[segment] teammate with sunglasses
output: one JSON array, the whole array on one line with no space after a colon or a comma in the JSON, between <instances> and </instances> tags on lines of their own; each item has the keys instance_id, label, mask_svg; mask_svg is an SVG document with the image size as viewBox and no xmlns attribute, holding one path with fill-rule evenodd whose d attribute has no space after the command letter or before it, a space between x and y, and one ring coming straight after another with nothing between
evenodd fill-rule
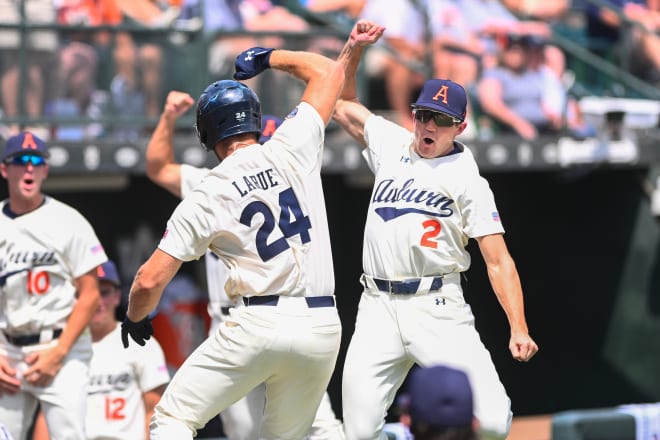
<instances>
[{"instance_id":1,"label":"teammate with sunglasses","mask_svg":"<svg viewBox=\"0 0 660 440\"><path fill-rule=\"evenodd\" d=\"M539 349L529 334L524 312L522 288L516 268L503 239L504 229L488 182L482 177L471 151L455 139L466 129L467 96L462 86L449 80L433 79L427 81L412 108L414 118L413 132L373 114L357 100L355 75L359 62L359 54L355 53L346 76L345 88L334 114L335 120L365 148L364 153L375 180L366 222L363 246L363 289L354 332L347 351L342 380L343 417L347 440L387 439L383 431L384 417L404 379L413 365L427 366L442 364L465 371L474 387L475 410L484 438L506 438L512 417L509 399L488 351L480 340L470 307L465 301L461 285L461 273L468 270L471 258L465 247L471 237L477 241L486 264L492 287L508 319L511 332L509 348L514 359L527 362Z\"/></svg>"},{"instance_id":2,"label":"teammate with sunglasses","mask_svg":"<svg viewBox=\"0 0 660 440\"><path fill-rule=\"evenodd\" d=\"M40 402L52 438L85 440L85 420L89 362L92 354L92 341L88 325L98 307L100 299L96 268L108 259L90 223L75 209L42 193L41 187L48 174L46 143L31 132L24 132L8 139L0 160L0 172L7 181L9 198L0 203L0 419L14 439L25 439L36 408Z\"/></svg>"}]
</instances>

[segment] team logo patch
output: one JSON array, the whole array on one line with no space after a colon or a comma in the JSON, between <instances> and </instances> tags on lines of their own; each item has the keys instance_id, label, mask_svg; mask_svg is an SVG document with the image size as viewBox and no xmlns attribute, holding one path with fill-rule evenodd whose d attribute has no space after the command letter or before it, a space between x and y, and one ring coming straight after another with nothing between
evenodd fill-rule
<instances>
[{"instance_id":1,"label":"team logo patch","mask_svg":"<svg viewBox=\"0 0 660 440\"><path fill-rule=\"evenodd\" d=\"M285 119L289 119L295 117L298 112L298 106L296 106L285 118Z\"/></svg>"}]
</instances>

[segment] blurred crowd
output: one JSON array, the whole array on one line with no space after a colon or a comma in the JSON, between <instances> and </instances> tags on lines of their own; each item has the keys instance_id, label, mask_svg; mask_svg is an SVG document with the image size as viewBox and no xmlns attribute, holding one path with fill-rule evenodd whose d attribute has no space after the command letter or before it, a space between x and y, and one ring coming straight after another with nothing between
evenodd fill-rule
<instances>
[{"instance_id":1,"label":"blurred crowd","mask_svg":"<svg viewBox=\"0 0 660 440\"><path fill-rule=\"evenodd\" d=\"M379 0L24 0L0 0L0 25L30 23L27 32L5 26L0 30L0 108L3 118L0 135L6 138L26 127L46 139L79 140L111 136L120 140L134 140L151 131L169 89L175 88L197 92L196 86L227 76L236 54L251 46L302 48L332 55L340 50L344 34L356 19L363 17L382 23L387 29L384 39L368 53L365 72L370 83L380 87L381 108L394 112L401 123L412 126L409 103L427 78L449 78L463 85L470 92L469 123L464 137L488 140L496 134L511 133L531 141L542 134L564 133L580 138L594 136L594 128L584 121L572 89L575 79L566 54L553 40L554 25L579 12L587 39L586 48L654 85L660 84L660 0L606 0L595 3L583 0L388 0L386 9ZM298 86L276 72L258 79L269 83L265 97L286 107L287 94L296 95ZM29 122L20 127L19 116L25 116Z\"/></svg>"}]
</instances>

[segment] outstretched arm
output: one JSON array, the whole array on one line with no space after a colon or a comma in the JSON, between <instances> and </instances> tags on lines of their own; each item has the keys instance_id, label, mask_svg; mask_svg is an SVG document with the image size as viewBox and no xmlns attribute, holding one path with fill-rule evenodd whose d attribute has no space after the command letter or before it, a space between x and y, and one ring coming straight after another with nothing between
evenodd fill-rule
<instances>
[{"instance_id":1,"label":"outstretched arm","mask_svg":"<svg viewBox=\"0 0 660 440\"><path fill-rule=\"evenodd\" d=\"M159 303L164 289L176 274L183 262L171 256L160 249L156 249L149 259L139 268L130 290L127 314L127 318L134 322L139 322L148 316L156 307Z\"/></svg>"},{"instance_id":2,"label":"outstretched arm","mask_svg":"<svg viewBox=\"0 0 660 440\"><path fill-rule=\"evenodd\" d=\"M176 121L182 115L194 104L194 100L188 93L177 91L171 91L168 95L157 126L150 139L146 151L146 174L153 182L167 190L174 195L181 198L181 165L175 161L173 146L173 139Z\"/></svg>"},{"instance_id":3,"label":"outstretched arm","mask_svg":"<svg viewBox=\"0 0 660 440\"><path fill-rule=\"evenodd\" d=\"M490 283L508 319L511 334L509 348L515 360L528 361L536 354L539 348L529 334L524 311L524 305L522 289L518 273L514 262L509 253L502 234L493 234L476 238L486 264Z\"/></svg>"}]
</instances>

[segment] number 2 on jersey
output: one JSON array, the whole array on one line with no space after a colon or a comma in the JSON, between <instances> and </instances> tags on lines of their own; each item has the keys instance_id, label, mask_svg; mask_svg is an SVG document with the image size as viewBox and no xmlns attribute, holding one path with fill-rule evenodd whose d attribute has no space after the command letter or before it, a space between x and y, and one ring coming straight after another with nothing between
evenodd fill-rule
<instances>
[{"instance_id":1,"label":"number 2 on jersey","mask_svg":"<svg viewBox=\"0 0 660 440\"><path fill-rule=\"evenodd\" d=\"M441 224L439 221L432 219L432 220L423 221L422 225L426 231L422 236L420 243L421 246L429 247L437 249L439 243L435 239L439 234L441 230Z\"/></svg>"},{"instance_id":2,"label":"number 2 on jersey","mask_svg":"<svg viewBox=\"0 0 660 440\"><path fill-rule=\"evenodd\" d=\"M275 228L275 217L266 204L260 201L254 201L247 205L243 211L240 218L240 222L247 226L251 226L252 219L256 214L260 213L264 219L263 223L258 229L256 237L256 245L259 255L263 261L267 261L289 248L286 238L299 234L303 244L311 240L308 230L312 227L308 216L303 215L300 205L292 188L288 188L279 194L279 205L281 210L281 214L277 224L283 235L283 236L269 244L268 238Z\"/></svg>"}]
</instances>

